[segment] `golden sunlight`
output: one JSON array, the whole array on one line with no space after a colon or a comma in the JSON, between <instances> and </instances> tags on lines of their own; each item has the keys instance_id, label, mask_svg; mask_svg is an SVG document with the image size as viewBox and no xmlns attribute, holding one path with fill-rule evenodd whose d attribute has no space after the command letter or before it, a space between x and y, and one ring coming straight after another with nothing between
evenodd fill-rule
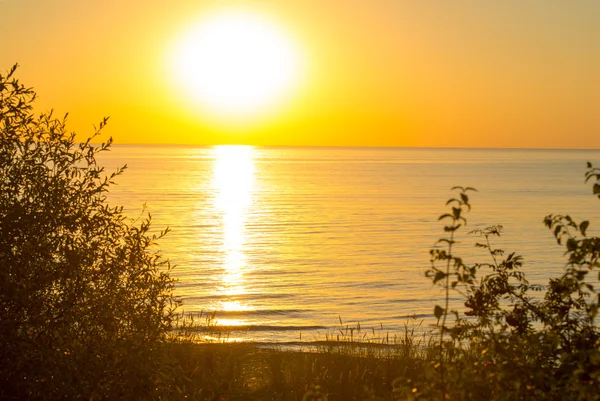
<instances>
[{"instance_id":1,"label":"golden sunlight","mask_svg":"<svg viewBox=\"0 0 600 401\"><path fill-rule=\"evenodd\" d=\"M221 215L223 235L222 252L224 256L223 263L222 292L224 296L234 297L246 293L243 274L246 267L246 258L244 253L245 235L245 225L247 210L251 204L254 178L253 148L249 146L218 146L214 148L215 156L212 184L215 192L214 205ZM248 306L242 304L238 301L224 300L221 306L223 310L249 310Z\"/></svg>"},{"instance_id":2,"label":"golden sunlight","mask_svg":"<svg viewBox=\"0 0 600 401\"><path fill-rule=\"evenodd\" d=\"M298 48L288 35L277 25L260 15L246 11L223 11L203 17L187 30L176 45L171 56L172 70L178 83L191 98L211 114L218 117L245 119L255 117L281 101L298 83L301 69L301 61Z\"/></svg>"}]
</instances>

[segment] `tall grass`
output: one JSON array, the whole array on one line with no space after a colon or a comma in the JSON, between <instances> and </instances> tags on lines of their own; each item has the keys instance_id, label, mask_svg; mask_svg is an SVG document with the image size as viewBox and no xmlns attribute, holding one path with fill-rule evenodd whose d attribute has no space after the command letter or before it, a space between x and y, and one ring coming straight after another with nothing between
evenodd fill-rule
<instances>
[{"instance_id":1,"label":"tall grass","mask_svg":"<svg viewBox=\"0 0 600 401\"><path fill-rule=\"evenodd\" d=\"M202 314L197 316L183 315L169 340L169 350L166 354L171 368L167 375L172 382L163 387L162 399L253 400L314 400L318 399L337 400L378 400L391 399L394 379L416 375L426 362L432 346L432 337L421 334L420 323L415 321L407 322L402 333L390 334L376 329L364 330L359 324L353 325L346 324L340 319L337 331L326 334L323 339L297 345L292 348L259 345L246 342L230 342L227 335L215 341L204 333L219 329L214 324L215 316Z\"/></svg>"}]
</instances>

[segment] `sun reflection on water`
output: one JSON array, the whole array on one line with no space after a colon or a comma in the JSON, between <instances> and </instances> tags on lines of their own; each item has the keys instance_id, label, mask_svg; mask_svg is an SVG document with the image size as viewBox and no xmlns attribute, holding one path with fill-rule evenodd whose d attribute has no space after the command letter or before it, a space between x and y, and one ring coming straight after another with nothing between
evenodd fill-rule
<instances>
[{"instance_id":1,"label":"sun reflection on water","mask_svg":"<svg viewBox=\"0 0 600 401\"><path fill-rule=\"evenodd\" d=\"M214 192L214 206L220 215L222 227L222 242L221 251L223 256L222 261L223 275L221 279L222 284L221 293L224 299L220 303L220 310L227 311L240 311L251 310L252 308L234 299L226 299L230 297L234 298L247 292L245 285L244 274L247 267L244 250L245 244L245 229L248 211L252 202L255 168L253 157L253 148L249 146L218 146L214 148L214 159L212 184Z\"/></svg>"}]
</instances>

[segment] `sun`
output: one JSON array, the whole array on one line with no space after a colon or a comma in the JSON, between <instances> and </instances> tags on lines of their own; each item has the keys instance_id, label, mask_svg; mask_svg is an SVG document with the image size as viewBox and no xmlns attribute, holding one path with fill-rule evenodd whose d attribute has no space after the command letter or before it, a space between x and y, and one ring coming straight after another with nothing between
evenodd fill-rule
<instances>
[{"instance_id":1,"label":"sun","mask_svg":"<svg viewBox=\"0 0 600 401\"><path fill-rule=\"evenodd\" d=\"M173 74L179 86L204 109L217 116L236 119L254 117L278 105L299 83L302 67L302 62L297 45L286 32L272 21L259 14L247 11L234 11L228 10L213 13L202 18L183 34L175 46L171 58Z\"/></svg>"}]
</instances>

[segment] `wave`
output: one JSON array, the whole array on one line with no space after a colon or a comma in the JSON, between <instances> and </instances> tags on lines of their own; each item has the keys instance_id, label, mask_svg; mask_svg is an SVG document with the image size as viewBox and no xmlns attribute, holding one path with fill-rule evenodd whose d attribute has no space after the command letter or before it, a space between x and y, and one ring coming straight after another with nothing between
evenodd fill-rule
<instances>
[{"instance_id":1,"label":"wave","mask_svg":"<svg viewBox=\"0 0 600 401\"><path fill-rule=\"evenodd\" d=\"M262 310L246 310L226 311L216 310L215 313L216 319L221 318L233 317L237 317L244 316L242 317L264 316L268 316L272 315L279 316L284 315L306 313L310 313L314 311L307 309L264 309Z\"/></svg>"},{"instance_id":2,"label":"wave","mask_svg":"<svg viewBox=\"0 0 600 401\"><path fill-rule=\"evenodd\" d=\"M229 332L237 331L246 332L258 332L271 331L275 332L290 331L302 331L323 330L328 328L324 326L310 325L293 325L289 326L269 325L213 325L209 326L198 328L198 331L205 332L220 332L224 331Z\"/></svg>"}]
</instances>

